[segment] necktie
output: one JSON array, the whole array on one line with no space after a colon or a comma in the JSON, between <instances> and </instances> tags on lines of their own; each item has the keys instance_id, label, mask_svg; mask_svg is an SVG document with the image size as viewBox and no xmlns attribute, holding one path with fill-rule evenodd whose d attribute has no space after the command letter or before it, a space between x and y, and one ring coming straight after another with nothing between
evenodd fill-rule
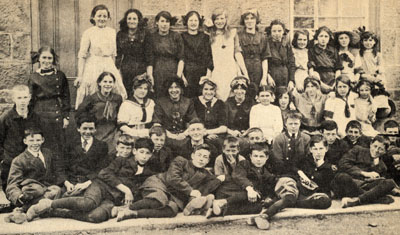
<instances>
[{"instance_id":1,"label":"necktie","mask_svg":"<svg viewBox=\"0 0 400 235\"><path fill-rule=\"evenodd\" d=\"M86 149L88 144L88 143L87 139L86 141L85 139L82 144L82 147L85 152L88 150Z\"/></svg>"}]
</instances>

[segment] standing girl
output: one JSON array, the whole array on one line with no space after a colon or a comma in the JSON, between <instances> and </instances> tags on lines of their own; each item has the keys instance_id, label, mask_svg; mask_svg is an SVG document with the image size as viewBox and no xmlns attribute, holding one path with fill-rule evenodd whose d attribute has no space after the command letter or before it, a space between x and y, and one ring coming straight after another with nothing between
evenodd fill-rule
<instances>
[{"instance_id":1,"label":"standing girl","mask_svg":"<svg viewBox=\"0 0 400 235\"><path fill-rule=\"evenodd\" d=\"M124 98L128 97L119 72L114 63L114 59L116 55L116 34L115 30L106 26L107 22L110 18L110 13L108 9L105 5L98 5L92 9L90 21L93 25L93 26L85 31L82 36L80 48L78 55L78 76L74 83L75 86L78 86L75 108L77 109L84 98L96 92L98 88L96 80L103 71L111 72L115 76L116 80L115 93L119 94Z\"/></svg>"},{"instance_id":2,"label":"standing girl","mask_svg":"<svg viewBox=\"0 0 400 235\"><path fill-rule=\"evenodd\" d=\"M112 73L108 72L104 72L100 74L97 80L98 87L98 91L90 96L86 96L83 101L78 108L76 114L77 120L82 115L86 115L88 114L94 116L96 119L96 130L95 137L99 140L105 141L108 145L108 149L112 151L115 149L114 142L115 136L117 129L117 114L120 106L122 102L122 97L119 95L112 92L112 91L115 86L116 78Z\"/></svg>"},{"instance_id":3,"label":"standing girl","mask_svg":"<svg viewBox=\"0 0 400 235\"><path fill-rule=\"evenodd\" d=\"M295 59L296 70L294 79L296 88L299 93L302 93L304 90L304 86L303 88L304 81L308 76L308 66L307 68L308 60L308 49L307 49L309 42L309 35L308 31L304 30L299 30L301 31L296 31L293 38L292 43L293 48L292 48Z\"/></svg>"},{"instance_id":4,"label":"standing girl","mask_svg":"<svg viewBox=\"0 0 400 235\"><path fill-rule=\"evenodd\" d=\"M272 79L268 79L268 84L277 88L282 87L287 87L291 90L294 86L294 76L296 68L295 65L295 60L292 49L290 45L284 36L287 34L287 30L284 24L279 20L273 20L270 24L270 26L266 28L267 35L270 36L268 40L270 48L271 53L271 57L268 61L268 69Z\"/></svg>"},{"instance_id":5,"label":"standing girl","mask_svg":"<svg viewBox=\"0 0 400 235\"><path fill-rule=\"evenodd\" d=\"M169 88L163 86L166 79L172 76L177 76L182 79L185 86L187 82L183 76L184 62L183 60L184 56L184 46L181 35L170 30L171 25L175 25L177 19L171 15L168 11L161 11L156 15L155 20L157 28L156 32L150 34L149 43L149 50L146 50L146 55L148 64L147 69L147 73L153 83L155 91L155 96L158 98L164 95Z\"/></svg>"},{"instance_id":6,"label":"standing girl","mask_svg":"<svg viewBox=\"0 0 400 235\"><path fill-rule=\"evenodd\" d=\"M250 128L256 127L260 128L263 132L265 138L270 145L274 137L278 135L282 131L283 127L283 123L280 108L272 104L271 103L275 100L274 92L272 88L268 86L260 86L258 93L258 98L260 103L255 105L251 108L250 115L250 122L249 124Z\"/></svg>"},{"instance_id":7,"label":"standing girl","mask_svg":"<svg viewBox=\"0 0 400 235\"><path fill-rule=\"evenodd\" d=\"M32 64L39 62L39 69L31 75L28 84L32 93L32 103L34 112L38 115L43 123L47 127L42 130L46 139L45 146L51 147L51 148L58 157L62 158L62 152L65 141L65 130L69 124L70 100L70 93L67 79L64 73L56 69L58 59L54 49L47 47L42 47L32 58Z\"/></svg>"},{"instance_id":8,"label":"standing girl","mask_svg":"<svg viewBox=\"0 0 400 235\"><path fill-rule=\"evenodd\" d=\"M352 84L356 84L358 82L360 75L361 62L358 50L353 47L354 35L349 31L341 31L335 33L335 44L338 51L343 68L341 72L342 76L344 74L350 78Z\"/></svg>"},{"instance_id":9,"label":"standing girl","mask_svg":"<svg viewBox=\"0 0 400 235\"><path fill-rule=\"evenodd\" d=\"M136 9L130 9L125 12L124 17L119 23L120 25L120 30L117 34L117 50L116 65L120 70L123 79L123 83L127 91L129 98L132 94L132 82L135 77L146 72L146 61L145 52L148 45L148 36L145 29L147 23L147 19L143 17L141 12Z\"/></svg>"},{"instance_id":10,"label":"standing girl","mask_svg":"<svg viewBox=\"0 0 400 235\"><path fill-rule=\"evenodd\" d=\"M372 86L371 82L367 80L361 79L357 87L357 91L359 95L359 97L355 99L354 104L355 102L355 115L357 120L360 121L362 129L362 134L367 135L365 136L373 137L380 133L373 128L372 124L376 121L376 113L377 109L371 94Z\"/></svg>"},{"instance_id":11,"label":"standing girl","mask_svg":"<svg viewBox=\"0 0 400 235\"><path fill-rule=\"evenodd\" d=\"M333 39L333 35L330 29L326 26L322 26L315 32L314 39L318 42L308 50L308 55L309 59L308 66L310 76L315 76L313 72L318 72L321 82L321 91L325 94L330 92L334 90L335 78L339 76L343 67L340 60L338 52L335 47L328 44Z\"/></svg>"},{"instance_id":12,"label":"standing girl","mask_svg":"<svg viewBox=\"0 0 400 235\"><path fill-rule=\"evenodd\" d=\"M190 98L196 97L201 94L200 89L199 82L201 77L205 76L209 77L211 76L211 72L214 68L213 63L211 49L209 36L203 32L199 32L199 27L202 26L203 20L200 15L197 11L189 11L183 18L183 24L187 27L187 31L181 34L183 40L184 46L184 69L183 73L188 83L187 89L185 95Z\"/></svg>"},{"instance_id":13,"label":"standing girl","mask_svg":"<svg viewBox=\"0 0 400 235\"><path fill-rule=\"evenodd\" d=\"M332 120L336 122L338 127L338 134L340 138L346 137L346 127L348 122L355 119L355 107L354 100L355 96L351 91L351 82L350 78L345 75L340 75L336 80L336 95L326 101L324 115L325 119Z\"/></svg>"},{"instance_id":14,"label":"standing girl","mask_svg":"<svg viewBox=\"0 0 400 235\"><path fill-rule=\"evenodd\" d=\"M364 73L361 76L362 78L367 80L372 83L373 87L372 94L376 105L378 118L386 118L394 113L394 109L393 102L388 100L389 95L384 88L386 81L384 73L384 69L383 60L381 55L378 51L378 39L376 35L371 32L366 32L362 33L360 41L360 53L361 59L362 69Z\"/></svg>"},{"instance_id":15,"label":"standing girl","mask_svg":"<svg viewBox=\"0 0 400 235\"><path fill-rule=\"evenodd\" d=\"M212 75L212 81L217 84L218 89L217 94L218 98L225 102L229 96L230 90L229 86L232 80L238 75L242 74L248 79L248 73L241 52L242 50L239 44L239 40L235 30L230 28L227 23L228 17L226 11L221 8L216 8L212 14L212 21L213 25L209 28L214 68Z\"/></svg>"},{"instance_id":16,"label":"standing girl","mask_svg":"<svg viewBox=\"0 0 400 235\"><path fill-rule=\"evenodd\" d=\"M255 9L247 9L241 16L240 24L245 26L244 30L240 31L238 34L240 45L243 51L242 52L244 59L245 64L247 69L250 81L249 94L251 98L255 98L257 91L256 91L260 84L261 80L267 81L268 69L268 59L271 55L268 43L263 33L258 31L257 26L260 22L260 17L258 11Z\"/></svg>"}]
</instances>

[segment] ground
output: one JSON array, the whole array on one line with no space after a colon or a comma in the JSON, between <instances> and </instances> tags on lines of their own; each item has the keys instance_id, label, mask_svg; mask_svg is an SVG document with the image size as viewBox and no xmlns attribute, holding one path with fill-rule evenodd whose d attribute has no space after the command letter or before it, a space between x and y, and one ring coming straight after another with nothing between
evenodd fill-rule
<instances>
[{"instance_id":1,"label":"ground","mask_svg":"<svg viewBox=\"0 0 400 235\"><path fill-rule=\"evenodd\" d=\"M259 230L255 227L248 226L245 220L232 221L218 224L200 225L191 226L185 225L174 229L152 230L141 230L136 228L136 230L129 230L125 232L111 233L106 234L139 234L143 235L152 234L202 235L204 234L211 235L220 235L225 234L236 235L253 235L262 233L265 234L283 234L287 235L310 234L314 235L319 234L329 235L344 234L399 234L400 228L399 217L400 219L400 211L392 212L379 212L355 214L348 214L320 216L305 218L297 218L281 219L272 221L270 230L266 231Z\"/></svg>"}]
</instances>

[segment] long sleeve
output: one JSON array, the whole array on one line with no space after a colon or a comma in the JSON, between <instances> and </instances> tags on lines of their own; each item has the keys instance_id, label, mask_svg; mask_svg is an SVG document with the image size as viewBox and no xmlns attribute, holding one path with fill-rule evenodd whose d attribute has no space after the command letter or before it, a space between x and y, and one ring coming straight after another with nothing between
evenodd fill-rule
<instances>
[{"instance_id":1,"label":"long sleeve","mask_svg":"<svg viewBox=\"0 0 400 235\"><path fill-rule=\"evenodd\" d=\"M220 155L216 158L214 166L214 173L216 176L225 175L224 165L223 158L223 157L224 156Z\"/></svg>"},{"instance_id":2,"label":"long sleeve","mask_svg":"<svg viewBox=\"0 0 400 235\"><path fill-rule=\"evenodd\" d=\"M295 76L296 67L295 58L294 54L290 45L288 45L287 50L288 63L287 65L288 69L289 81L295 82L294 76Z\"/></svg>"},{"instance_id":3,"label":"long sleeve","mask_svg":"<svg viewBox=\"0 0 400 235\"><path fill-rule=\"evenodd\" d=\"M187 196L189 196L193 189L189 183L185 180L183 178L184 171L187 166L187 160L182 157L178 157L173 160L166 174L166 176L167 184L172 187L176 190L183 193Z\"/></svg>"},{"instance_id":4,"label":"long sleeve","mask_svg":"<svg viewBox=\"0 0 400 235\"><path fill-rule=\"evenodd\" d=\"M23 177L24 175L24 170L23 162L18 159L16 159L12 162L11 166L8 179L6 191L7 197L15 206L18 199L18 198L22 193L21 188L20 190L20 185L24 179Z\"/></svg>"},{"instance_id":5,"label":"long sleeve","mask_svg":"<svg viewBox=\"0 0 400 235\"><path fill-rule=\"evenodd\" d=\"M124 33L121 31L120 30L117 34L116 39L116 50L117 56L116 54L115 64L118 69L122 68L121 67L122 61L124 57L122 45L122 38Z\"/></svg>"},{"instance_id":6,"label":"long sleeve","mask_svg":"<svg viewBox=\"0 0 400 235\"><path fill-rule=\"evenodd\" d=\"M60 72L60 77L62 84L61 83L62 88L61 95L60 93L62 109L63 115L64 118L69 117L69 113L71 109L70 98L70 92L68 82L66 77L64 73Z\"/></svg>"},{"instance_id":7,"label":"long sleeve","mask_svg":"<svg viewBox=\"0 0 400 235\"><path fill-rule=\"evenodd\" d=\"M233 181L237 184L243 189L245 189L249 186L254 187L253 183L247 178L247 174L249 166L249 162L247 161L240 161L236 167L233 171L232 176Z\"/></svg>"},{"instance_id":8,"label":"long sleeve","mask_svg":"<svg viewBox=\"0 0 400 235\"><path fill-rule=\"evenodd\" d=\"M123 164L127 164L127 161L123 161L127 159L121 158L116 158L115 160L110 163L110 165L103 169L99 172L98 177L109 185L115 187L120 184L122 184L122 181L118 178L116 174L120 171Z\"/></svg>"},{"instance_id":9,"label":"long sleeve","mask_svg":"<svg viewBox=\"0 0 400 235\"><path fill-rule=\"evenodd\" d=\"M339 162L339 169L353 176L361 176L361 174L362 170L357 166L357 157L359 153L360 155L360 148L356 147L349 151L343 156Z\"/></svg>"},{"instance_id":10,"label":"long sleeve","mask_svg":"<svg viewBox=\"0 0 400 235\"><path fill-rule=\"evenodd\" d=\"M90 44L89 32L90 28L83 33L80 44L80 48L78 54L78 58L87 58L88 56Z\"/></svg>"}]
</instances>

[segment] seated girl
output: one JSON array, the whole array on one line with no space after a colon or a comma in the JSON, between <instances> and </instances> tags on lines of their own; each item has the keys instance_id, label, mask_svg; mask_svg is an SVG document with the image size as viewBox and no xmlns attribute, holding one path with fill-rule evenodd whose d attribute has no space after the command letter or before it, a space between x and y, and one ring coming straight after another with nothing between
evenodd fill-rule
<instances>
[{"instance_id":1,"label":"seated girl","mask_svg":"<svg viewBox=\"0 0 400 235\"><path fill-rule=\"evenodd\" d=\"M144 137L149 137L149 129L152 122L155 104L153 100L147 97L150 89L151 91L151 83L147 75L143 74L138 76L134 78L132 84L133 95L129 99L124 101L122 104L118 114L118 123L122 132L135 138Z\"/></svg>"},{"instance_id":2,"label":"seated girl","mask_svg":"<svg viewBox=\"0 0 400 235\"><path fill-rule=\"evenodd\" d=\"M227 133L233 136L238 137L242 135L249 127L249 116L251 108L254 105L255 101L248 96L248 91L249 87L248 80L244 77L239 76L232 80L230 85L233 96L228 98L225 103L227 111Z\"/></svg>"},{"instance_id":3,"label":"seated girl","mask_svg":"<svg viewBox=\"0 0 400 235\"><path fill-rule=\"evenodd\" d=\"M280 108L272 104L271 104L275 99L274 92L272 88L267 86L260 86L258 93L258 98L260 103L255 105L251 108L250 115L250 128L257 127L261 129L264 134L265 139L271 144L274 137L280 133L283 128L283 122L281 113Z\"/></svg>"},{"instance_id":4,"label":"seated girl","mask_svg":"<svg viewBox=\"0 0 400 235\"><path fill-rule=\"evenodd\" d=\"M116 80L113 74L109 72L104 72L100 74L97 80L98 87L98 91L91 95L85 97L83 101L79 106L76 113L76 117L78 118L82 115L90 114L96 117L96 130L95 137L99 140L105 141L108 145L109 150L115 150L115 135L117 131L117 114L122 102L122 98L121 95L113 93L113 89L115 85Z\"/></svg>"},{"instance_id":5,"label":"seated girl","mask_svg":"<svg viewBox=\"0 0 400 235\"><path fill-rule=\"evenodd\" d=\"M357 90L359 97L354 100L355 108L355 114L356 118L361 124L363 134L369 137L373 137L379 134L372 125L376 120L376 114L377 108L371 93L372 88L372 84L367 80L362 79L358 84Z\"/></svg>"},{"instance_id":6,"label":"seated girl","mask_svg":"<svg viewBox=\"0 0 400 235\"><path fill-rule=\"evenodd\" d=\"M325 119L332 120L336 122L338 126L338 134L341 139L346 135L346 131L345 131L347 123L351 120L355 120L355 111L354 98L357 96L351 90L351 82L350 78L346 75L342 75L337 78L336 83L336 96L326 100L324 115Z\"/></svg>"}]
</instances>

